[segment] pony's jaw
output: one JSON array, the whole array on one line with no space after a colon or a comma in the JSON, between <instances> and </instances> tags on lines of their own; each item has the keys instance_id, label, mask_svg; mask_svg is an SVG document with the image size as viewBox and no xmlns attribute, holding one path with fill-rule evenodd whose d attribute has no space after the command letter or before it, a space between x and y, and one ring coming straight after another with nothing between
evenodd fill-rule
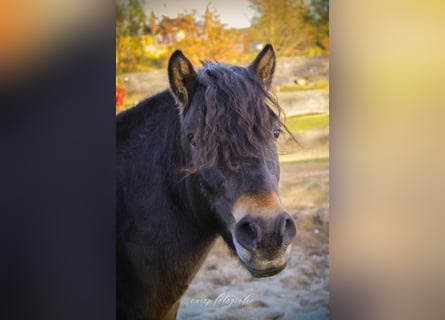
<instances>
[{"instance_id":1,"label":"pony's jaw","mask_svg":"<svg viewBox=\"0 0 445 320\"><path fill-rule=\"evenodd\" d=\"M252 275L253 276L259 278L263 277L267 277L275 275L279 273L286 267L289 254L291 250L291 245L288 246L284 253L283 253L272 260L263 259L244 248L242 245L241 246L234 235L233 240L237 255L241 262Z\"/></svg>"}]
</instances>

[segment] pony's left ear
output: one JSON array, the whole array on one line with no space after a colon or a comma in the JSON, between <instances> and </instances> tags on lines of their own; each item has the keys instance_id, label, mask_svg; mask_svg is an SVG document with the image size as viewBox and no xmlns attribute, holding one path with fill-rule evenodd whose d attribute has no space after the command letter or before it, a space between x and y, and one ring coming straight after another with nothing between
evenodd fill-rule
<instances>
[{"instance_id":1,"label":"pony's left ear","mask_svg":"<svg viewBox=\"0 0 445 320\"><path fill-rule=\"evenodd\" d=\"M169 60L168 67L168 72L170 87L174 95L183 108L187 107L193 89L194 89L196 77L197 75L192 65L188 59L184 55L181 50L176 50L172 55Z\"/></svg>"},{"instance_id":2,"label":"pony's left ear","mask_svg":"<svg viewBox=\"0 0 445 320\"><path fill-rule=\"evenodd\" d=\"M258 55L253 62L249 65L249 69L251 69L264 83L266 88L269 89L271 85L274 72L275 68L276 59L275 54L273 48L271 44L267 44Z\"/></svg>"}]
</instances>

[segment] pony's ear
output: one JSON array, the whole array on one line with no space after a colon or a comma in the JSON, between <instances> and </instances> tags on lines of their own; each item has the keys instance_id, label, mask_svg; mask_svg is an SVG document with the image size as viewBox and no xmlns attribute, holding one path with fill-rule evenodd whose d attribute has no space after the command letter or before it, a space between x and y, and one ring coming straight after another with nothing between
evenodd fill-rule
<instances>
[{"instance_id":1,"label":"pony's ear","mask_svg":"<svg viewBox=\"0 0 445 320\"><path fill-rule=\"evenodd\" d=\"M274 51L272 45L267 44L258 55L255 59L249 66L249 67L264 83L267 89L269 89L271 85L274 72L275 68L276 59Z\"/></svg>"},{"instance_id":2,"label":"pony's ear","mask_svg":"<svg viewBox=\"0 0 445 320\"><path fill-rule=\"evenodd\" d=\"M185 108L189 102L190 95L195 85L196 77L197 75L192 65L188 59L184 55L181 50L176 50L172 55L169 60L168 67L168 73L170 86L171 90L178 101Z\"/></svg>"}]
</instances>

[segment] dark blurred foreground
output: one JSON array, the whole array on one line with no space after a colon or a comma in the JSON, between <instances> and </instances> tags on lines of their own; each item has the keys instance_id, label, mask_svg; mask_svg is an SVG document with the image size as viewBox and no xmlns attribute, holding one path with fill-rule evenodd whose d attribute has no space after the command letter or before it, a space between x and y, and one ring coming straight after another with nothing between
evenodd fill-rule
<instances>
[{"instance_id":1,"label":"dark blurred foreground","mask_svg":"<svg viewBox=\"0 0 445 320\"><path fill-rule=\"evenodd\" d=\"M114 319L114 283L114 120L114 18L111 5L108 13L101 8L101 12L85 1L66 1L61 4L48 1L36 1L25 6L14 2L0 5L0 16L15 15L16 20L1 20L0 69L1 94L0 113L0 279L3 295L0 308L0 319ZM20 22L31 28L17 29Z\"/></svg>"}]
</instances>

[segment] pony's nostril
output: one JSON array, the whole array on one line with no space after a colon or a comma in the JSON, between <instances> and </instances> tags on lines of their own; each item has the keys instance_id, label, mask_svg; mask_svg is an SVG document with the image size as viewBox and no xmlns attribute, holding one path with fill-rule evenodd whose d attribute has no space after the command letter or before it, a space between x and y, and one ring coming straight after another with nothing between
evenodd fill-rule
<instances>
[{"instance_id":1,"label":"pony's nostril","mask_svg":"<svg viewBox=\"0 0 445 320\"><path fill-rule=\"evenodd\" d=\"M290 244L295 238L296 236L296 225L294 221L291 217L286 214L280 226L280 234L283 238L283 244L286 245Z\"/></svg>"},{"instance_id":2,"label":"pony's nostril","mask_svg":"<svg viewBox=\"0 0 445 320\"><path fill-rule=\"evenodd\" d=\"M247 234L252 234L250 235L254 236L256 235L256 231L252 224L248 222L243 222L240 227L242 231L246 233Z\"/></svg>"},{"instance_id":3,"label":"pony's nostril","mask_svg":"<svg viewBox=\"0 0 445 320\"><path fill-rule=\"evenodd\" d=\"M284 234L289 231L292 227L293 224L290 218L286 218L284 221L283 226L283 234Z\"/></svg>"},{"instance_id":4,"label":"pony's nostril","mask_svg":"<svg viewBox=\"0 0 445 320\"><path fill-rule=\"evenodd\" d=\"M258 225L253 221L247 220L245 221L240 221L236 228L235 235L239 243L244 247L251 250L255 249L259 241L260 235L260 231Z\"/></svg>"}]
</instances>

